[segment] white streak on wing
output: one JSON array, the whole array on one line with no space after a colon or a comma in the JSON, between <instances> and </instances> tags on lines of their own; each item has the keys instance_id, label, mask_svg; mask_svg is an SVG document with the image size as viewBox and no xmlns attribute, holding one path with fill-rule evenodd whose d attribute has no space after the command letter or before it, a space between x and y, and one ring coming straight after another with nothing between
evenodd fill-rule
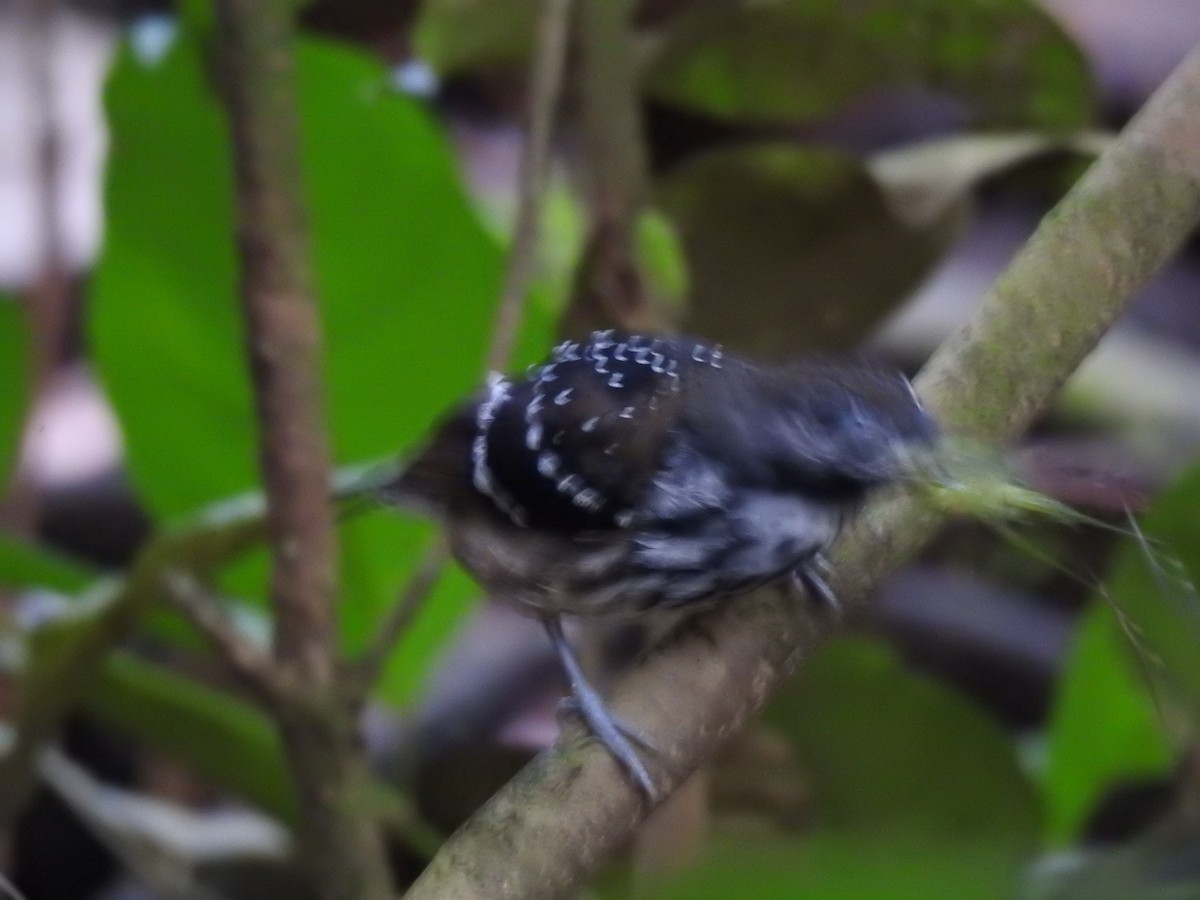
<instances>
[{"instance_id":1,"label":"white streak on wing","mask_svg":"<svg viewBox=\"0 0 1200 900\"><path fill-rule=\"evenodd\" d=\"M535 452L541 449L543 437L543 428L540 417L545 397L545 377L548 373L552 375L553 364L540 369L533 386L533 396L525 408L524 417L526 424L526 436L525 441L527 448Z\"/></svg>"},{"instance_id":2,"label":"white streak on wing","mask_svg":"<svg viewBox=\"0 0 1200 900\"><path fill-rule=\"evenodd\" d=\"M498 509L510 518L515 524L524 525L526 520L523 510L495 481L488 460L490 430L499 409L510 397L510 384L503 376L493 372L488 377L489 395L480 405L476 414L476 434L472 443L473 483L478 491L492 500Z\"/></svg>"},{"instance_id":3,"label":"white streak on wing","mask_svg":"<svg viewBox=\"0 0 1200 900\"><path fill-rule=\"evenodd\" d=\"M559 467L559 459L557 454L547 451L539 455L537 461L537 470L543 477L550 478L556 477Z\"/></svg>"},{"instance_id":4,"label":"white streak on wing","mask_svg":"<svg viewBox=\"0 0 1200 900\"><path fill-rule=\"evenodd\" d=\"M538 451L541 447L543 435L543 426L537 422L529 425L526 431L526 445L529 450Z\"/></svg>"},{"instance_id":5,"label":"white streak on wing","mask_svg":"<svg viewBox=\"0 0 1200 900\"><path fill-rule=\"evenodd\" d=\"M572 496L572 502L576 505L593 512L598 511L603 505L603 500L601 494L593 488L584 488Z\"/></svg>"}]
</instances>

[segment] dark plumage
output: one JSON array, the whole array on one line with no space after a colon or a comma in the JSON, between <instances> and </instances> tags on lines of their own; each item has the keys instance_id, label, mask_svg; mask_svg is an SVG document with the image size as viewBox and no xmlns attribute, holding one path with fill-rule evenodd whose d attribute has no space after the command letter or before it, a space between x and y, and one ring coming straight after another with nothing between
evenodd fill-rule
<instances>
[{"instance_id":1,"label":"dark plumage","mask_svg":"<svg viewBox=\"0 0 1200 900\"><path fill-rule=\"evenodd\" d=\"M870 488L899 475L908 449L931 442L936 430L903 377L892 371L819 363L763 368L727 355L719 346L685 338L652 338L605 331L580 342L565 342L523 379L492 378L487 389L454 412L435 431L429 443L384 492L386 500L424 508L445 522L455 557L490 591L546 617L560 652L569 654L556 621L559 613L626 613L704 603L794 575L820 594L823 584L809 566ZM565 656L582 712L597 733L649 794L653 787L619 724L612 721Z\"/></svg>"}]
</instances>

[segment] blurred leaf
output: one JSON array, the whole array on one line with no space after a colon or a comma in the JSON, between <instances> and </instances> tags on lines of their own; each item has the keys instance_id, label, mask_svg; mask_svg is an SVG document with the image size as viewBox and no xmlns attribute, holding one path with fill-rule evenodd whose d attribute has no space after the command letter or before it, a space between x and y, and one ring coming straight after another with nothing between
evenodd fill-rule
<instances>
[{"instance_id":1,"label":"blurred leaf","mask_svg":"<svg viewBox=\"0 0 1200 900\"><path fill-rule=\"evenodd\" d=\"M31 401L32 379L30 341L25 313L22 307L12 298L0 294L0 492L7 485L18 456L26 414Z\"/></svg>"},{"instance_id":2,"label":"blurred leaf","mask_svg":"<svg viewBox=\"0 0 1200 900\"><path fill-rule=\"evenodd\" d=\"M1087 819L1105 793L1121 780L1166 774L1171 764L1171 753L1149 693L1130 664L1128 639L1120 630L1110 606L1098 601L1081 620L1065 669L1059 681L1057 699L1047 727L1047 763L1043 787L1047 815L1046 828L1048 841L1061 845L1077 840Z\"/></svg>"},{"instance_id":3,"label":"blurred leaf","mask_svg":"<svg viewBox=\"0 0 1200 900\"><path fill-rule=\"evenodd\" d=\"M655 198L677 227L688 259L692 309L685 327L758 356L788 357L802 350L843 349L856 345L917 285L940 255L950 236L941 224L918 230L894 218L883 193L862 166L846 156L771 143L719 150L696 157L671 172L662 182Z\"/></svg>"},{"instance_id":4,"label":"blurred leaf","mask_svg":"<svg viewBox=\"0 0 1200 900\"><path fill-rule=\"evenodd\" d=\"M1161 494L1139 524L1146 534L1126 538L1103 589L1128 624L1122 625L1108 603L1099 600L1084 619L1062 683L1049 734L1049 759L1045 787L1049 815L1048 834L1052 841L1064 843L1074 839L1104 793L1123 779L1167 776L1173 765L1173 736L1168 730L1180 702L1193 730L1200 719L1200 603L1195 586L1200 577L1200 466L1195 466Z\"/></svg>"},{"instance_id":5,"label":"blurred leaf","mask_svg":"<svg viewBox=\"0 0 1200 900\"><path fill-rule=\"evenodd\" d=\"M218 503L157 533L146 544L125 576L87 582L94 586L56 618L39 626L29 634L18 709L19 735L23 745L34 746L50 734L67 711L74 707L83 693L91 689L108 654L148 614L157 615L149 621L156 634L174 637L192 633L190 624L183 632L177 617L155 607L162 595L161 575L176 567L203 576L261 545L265 537L265 506L261 495L248 495ZM64 586L81 576L51 557L33 559L28 550L14 544L9 547L23 550L13 558L30 576L53 578ZM345 503L358 503L358 488L353 484L336 488Z\"/></svg>"},{"instance_id":6,"label":"blurred leaf","mask_svg":"<svg viewBox=\"0 0 1200 900\"><path fill-rule=\"evenodd\" d=\"M791 739L812 781L817 821L834 828L891 831L972 842L984 839L1016 855L1032 846L1037 834L1039 811L1034 790L1018 767L1013 740L987 714L948 688L909 671L884 645L864 639L843 640L825 646L806 665L803 678L795 680L769 709L769 720Z\"/></svg>"},{"instance_id":7,"label":"blurred leaf","mask_svg":"<svg viewBox=\"0 0 1200 900\"><path fill-rule=\"evenodd\" d=\"M427 0L421 7L413 38L417 55L440 74L446 75L481 66L523 62L531 51L541 6L536 0Z\"/></svg>"},{"instance_id":8,"label":"blurred leaf","mask_svg":"<svg viewBox=\"0 0 1200 900\"><path fill-rule=\"evenodd\" d=\"M636 225L636 252L640 271L645 274L647 287L655 305L676 311L685 300L689 286L689 276L685 251L679 236L672 222L659 211L650 209L639 215Z\"/></svg>"},{"instance_id":9,"label":"blurred leaf","mask_svg":"<svg viewBox=\"0 0 1200 900\"><path fill-rule=\"evenodd\" d=\"M410 447L442 412L477 384L499 282L501 252L476 219L458 184L452 155L423 108L389 89L386 69L360 54L309 38L298 45L305 167L312 212L314 255L326 338L328 419L335 454L340 460L391 457ZM97 278L93 328L100 372L125 430L130 468L140 494L154 512L167 520L256 483L256 437L236 291L230 157L222 114L205 78L194 45L182 37L160 65L148 70L125 55L114 72L109 93L114 149L108 187L109 237ZM383 523L377 518L342 528L347 600L340 608L355 645L399 588L425 533L415 522ZM222 583L236 595L261 602L266 595L264 554L251 554ZM550 342L549 314L532 303L520 345L520 362ZM225 549L204 542L243 541L231 532L186 538L200 556L229 558ZM471 592L458 580L438 616L460 609Z\"/></svg>"},{"instance_id":10,"label":"blurred leaf","mask_svg":"<svg viewBox=\"0 0 1200 900\"><path fill-rule=\"evenodd\" d=\"M1172 697L1185 705L1192 725L1200 724L1200 596L1197 590L1200 576L1200 465L1194 465L1157 498L1140 523L1145 535L1127 540L1122 548L1111 576L1107 579L1107 589L1114 603L1127 615L1141 635L1139 651L1151 662L1151 672L1160 678Z\"/></svg>"},{"instance_id":11,"label":"blurred leaf","mask_svg":"<svg viewBox=\"0 0 1200 900\"><path fill-rule=\"evenodd\" d=\"M648 893L652 898L700 900L732 900L743 897L836 900L927 900L934 898L993 900L1012 895L1019 873L1010 848L950 836L932 841L898 831L854 833L823 829L798 837L759 835L751 839L724 838L712 842L715 846L706 849L703 862L691 872Z\"/></svg>"},{"instance_id":12,"label":"blurred leaf","mask_svg":"<svg viewBox=\"0 0 1200 900\"><path fill-rule=\"evenodd\" d=\"M180 762L218 788L227 790L289 824L295 824L297 814L296 799L280 737L273 722L255 706L167 669L125 653L113 653L105 660L94 683L82 697L82 708L101 722ZM376 815L385 816L394 832L403 835L411 847L432 854L440 841L420 819L409 796L382 782L370 785L369 801Z\"/></svg>"},{"instance_id":13,"label":"blurred leaf","mask_svg":"<svg viewBox=\"0 0 1200 900\"><path fill-rule=\"evenodd\" d=\"M655 98L721 118L778 121L807 120L827 115L870 88L897 90L919 88L957 96L969 104L975 126L1069 128L1088 124L1093 104L1087 62L1052 19L1030 0L857 0L835 3L824 0L770 0L764 3L694 7L669 23L667 35L646 76L647 89Z\"/></svg>"},{"instance_id":14,"label":"blurred leaf","mask_svg":"<svg viewBox=\"0 0 1200 900\"><path fill-rule=\"evenodd\" d=\"M386 71L366 57L310 39L299 45L305 163L311 202L319 296L326 331L329 419L338 459L363 459L396 453L454 399L474 387L487 335L500 265L500 250L488 239L460 191L449 152L422 109L388 89ZM256 444L235 283L231 167L222 117L190 43L181 39L159 67L147 70L125 56L114 73L108 97L115 140L108 195L110 222L107 249L97 274L94 331L101 372L127 435L130 467L145 501L159 514L182 513L255 484ZM186 203L174 190L187 183Z\"/></svg>"},{"instance_id":15,"label":"blurred leaf","mask_svg":"<svg viewBox=\"0 0 1200 900\"><path fill-rule=\"evenodd\" d=\"M296 819L296 801L278 734L270 720L253 706L169 670L124 653L110 653L82 699L82 708L103 722L182 763L217 786L233 792L268 813L291 823Z\"/></svg>"},{"instance_id":16,"label":"blurred leaf","mask_svg":"<svg viewBox=\"0 0 1200 900\"><path fill-rule=\"evenodd\" d=\"M1060 138L1035 133L1010 133L1006 134L975 134L930 141L873 155L867 163L868 168L888 196L891 209L900 220L916 227L929 227L967 197L972 188L984 180L1037 156L1055 151L1066 150L1086 156L1099 155L1110 138L1099 134L1085 133Z\"/></svg>"},{"instance_id":17,"label":"blurred leaf","mask_svg":"<svg viewBox=\"0 0 1200 900\"><path fill-rule=\"evenodd\" d=\"M43 588L66 593L75 593L83 589L97 578L99 574L86 565L47 548L25 542L8 536L0 535L0 586L11 589L32 588Z\"/></svg>"},{"instance_id":18,"label":"blurred leaf","mask_svg":"<svg viewBox=\"0 0 1200 900\"><path fill-rule=\"evenodd\" d=\"M33 628L27 635L14 720L19 750L9 756L0 770L0 787L13 788L12 780L24 777L19 768L23 756L30 759L32 751L52 736L64 715L73 708L81 694L94 680L97 667L116 639L124 634L130 618L120 615L129 608L126 583L114 579L100 583L64 610L62 614Z\"/></svg>"}]
</instances>

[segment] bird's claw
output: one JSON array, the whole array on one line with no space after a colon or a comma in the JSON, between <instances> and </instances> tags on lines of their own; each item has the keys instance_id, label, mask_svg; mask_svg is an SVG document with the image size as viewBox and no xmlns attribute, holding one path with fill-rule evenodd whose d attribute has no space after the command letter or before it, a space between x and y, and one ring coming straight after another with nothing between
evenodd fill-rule
<instances>
[{"instance_id":1,"label":"bird's claw","mask_svg":"<svg viewBox=\"0 0 1200 900\"><path fill-rule=\"evenodd\" d=\"M824 556L818 553L795 569L792 574L793 581L805 594L808 598L822 608L840 617L843 611L840 601L824 577L830 572L830 564Z\"/></svg>"}]
</instances>

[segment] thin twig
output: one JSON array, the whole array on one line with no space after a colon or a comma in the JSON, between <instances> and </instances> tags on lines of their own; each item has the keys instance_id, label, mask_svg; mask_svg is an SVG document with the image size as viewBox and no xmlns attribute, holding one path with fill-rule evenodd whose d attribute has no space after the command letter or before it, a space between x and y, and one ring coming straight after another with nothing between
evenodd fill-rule
<instances>
[{"instance_id":1,"label":"thin twig","mask_svg":"<svg viewBox=\"0 0 1200 900\"><path fill-rule=\"evenodd\" d=\"M947 429L1000 443L1023 431L1150 277L1170 258L1200 220L1200 141L1196 140L1196 110L1200 108L1200 53L1197 49L1181 65L1124 132L1046 219L982 304L970 323L938 350L918 382L923 397ZM407 895L412 900L479 898L543 898L569 895L624 843L649 810L605 751L572 727L552 752L541 755L452 836ZM663 787L678 785L725 737L737 731L833 627L814 612L790 605L775 591L760 591L711 612L700 628L648 658L621 686L612 704L615 715L632 727L650 734L662 751L656 758ZM930 537L940 518L908 498L889 497L874 502L836 549L834 591L848 606L861 604L882 575Z\"/></svg>"},{"instance_id":2,"label":"thin twig","mask_svg":"<svg viewBox=\"0 0 1200 900\"><path fill-rule=\"evenodd\" d=\"M397 599L380 624L370 644L356 663L353 675L354 684L350 688L351 695L360 699L377 681L394 647L407 631L426 600L438 583L448 560L448 549L443 540L435 540L426 548L424 556Z\"/></svg>"},{"instance_id":3,"label":"thin twig","mask_svg":"<svg viewBox=\"0 0 1200 900\"><path fill-rule=\"evenodd\" d=\"M164 572L161 578L167 602L202 634L216 649L225 663L268 705L280 702L287 694L279 669L269 655L238 632L233 623L218 603L192 575L178 570Z\"/></svg>"},{"instance_id":4,"label":"thin twig","mask_svg":"<svg viewBox=\"0 0 1200 900\"><path fill-rule=\"evenodd\" d=\"M509 256L493 329L492 340L486 359L486 371L502 371L509 365L521 319L523 303L535 270L542 199L548 170L555 119L561 93L568 40L572 0L543 0L535 51L531 73L527 136L523 144L519 165L517 207Z\"/></svg>"},{"instance_id":5,"label":"thin twig","mask_svg":"<svg viewBox=\"0 0 1200 900\"><path fill-rule=\"evenodd\" d=\"M528 113L528 132L521 151L512 239L485 364L485 372L502 371L509 367L521 320L523 305L536 265L541 209L551 152L554 124L561 94L567 47L572 0L544 0L531 70ZM445 544L438 540L425 550L421 562L356 665L350 695L360 700L376 681L395 644L403 637L439 578L449 556Z\"/></svg>"},{"instance_id":6,"label":"thin twig","mask_svg":"<svg viewBox=\"0 0 1200 900\"><path fill-rule=\"evenodd\" d=\"M585 159L588 231L583 253L575 274L571 298L559 325L563 336L577 336L598 328L660 331L670 325L663 311L653 303L636 254L637 224L648 198L650 178L642 117L642 97L637 81L638 66L631 25L635 5L629 0L580 0L574 31L578 51L577 86L580 126Z\"/></svg>"},{"instance_id":7,"label":"thin twig","mask_svg":"<svg viewBox=\"0 0 1200 900\"><path fill-rule=\"evenodd\" d=\"M545 0L531 68L528 115L528 133L522 147L518 178L517 201L512 240L485 365L485 372L504 370L509 366L521 319L523 303L535 269L541 209L566 56L571 0ZM439 540L427 548L420 563L355 667L353 695L360 697L376 681L394 645L403 636L439 578L449 556L445 545Z\"/></svg>"},{"instance_id":8,"label":"thin twig","mask_svg":"<svg viewBox=\"0 0 1200 900\"><path fill-rule=\"evenodd\" d=\"M242 301L247 324L247 344L260 427L260 460L266 488L273 555L272 592L276 618L276 654L279 660L300 670L316 684L329 686L334 678L333 652L336 642L332 605L335 588L336 556L333 512L328 498L329 462L320 376L321 337L310 262L308 221L301 186L291 4L285 0L260 3L249 0L221 0L218 4L230 75L227 93L234 142L238 193L238 232L242 264Z\"/></svg>"}]
</instances>

